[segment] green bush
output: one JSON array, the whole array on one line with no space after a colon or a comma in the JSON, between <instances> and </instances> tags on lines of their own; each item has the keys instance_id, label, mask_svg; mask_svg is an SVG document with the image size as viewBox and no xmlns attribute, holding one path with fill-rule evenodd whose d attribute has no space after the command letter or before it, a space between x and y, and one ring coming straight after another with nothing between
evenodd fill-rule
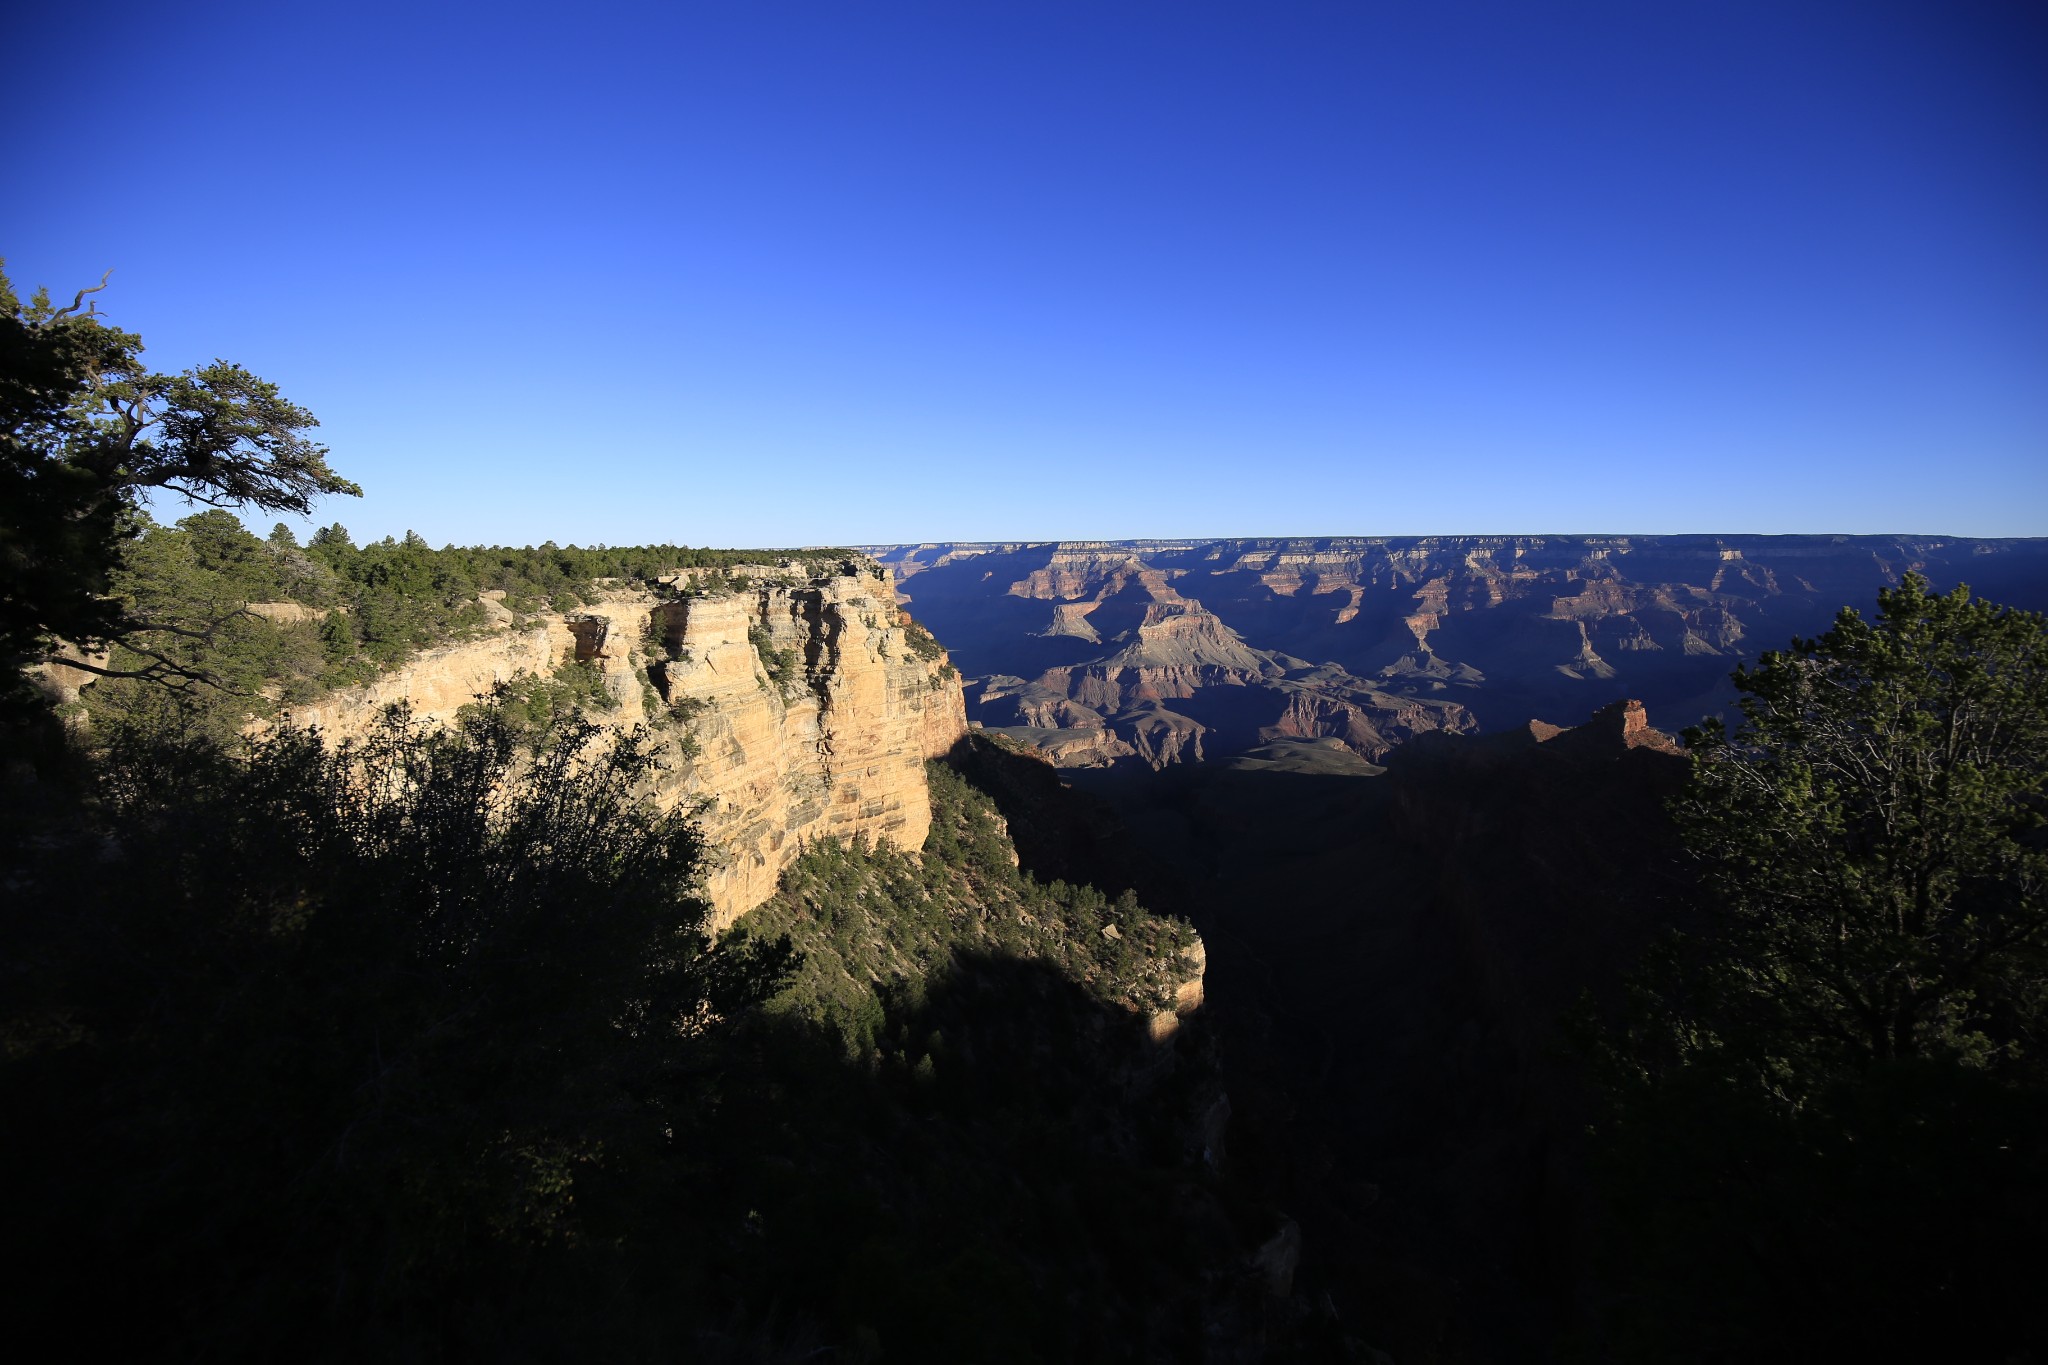
<instances>
[{"instance_id":1,"label":"green bush","mask_svg":"<svg viewBox=\"0 0 2048 1365\"><path fill-rule=\"evenodd\" d=\"M910 618L903 627L907 645L915 657L926 662L937 660L944 654L944 648L924 625Z\"/></svg>"},{"instance_id":2,"label":"green bush","mask_svg":"<svg viewBox=\"0 0 2048 1365\"><path fill-rule=\"evenodd\" d=\"M788 648L777 648L765 627L756 623L748 626L748 638L761 661L770 682L787 699L802 681L802 672L795 650Z\"/></svg>"},{"instance_id":3,"label":"green bush","mask_svg":"<svg viewBox=\"0 0 2048 1365\"><path fill-rule=\"evenodd\" d=\"M461 709L458 714L465 719L487 713L496 715L513 734L532 740L546 740L564 725L590 713L603 713L617 710L621 704L605 687L603 672L592 662L564 661L547 678L524 672L498 685L484 698Z\"/></svg>"}]
</instances>

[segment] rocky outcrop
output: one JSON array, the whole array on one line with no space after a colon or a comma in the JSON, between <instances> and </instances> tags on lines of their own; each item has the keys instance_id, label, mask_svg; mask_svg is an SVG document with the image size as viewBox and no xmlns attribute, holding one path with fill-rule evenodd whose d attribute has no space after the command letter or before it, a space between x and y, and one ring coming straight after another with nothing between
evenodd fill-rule
<instances>
[{"instance_id":1,"label":"rocky outcrop","mask_svg":"<svg viewBox=\"0 0 2048 1365\"><path fill-rule=\"evenodd\" d=\"M1674 737L1650 726L1646 706L1639 700L1631 698L1614 703L1594 713L1589 720L1573 730L1585 733L1589 740L1596 735L1609 744L1618 744L1622 750L1647 749L1676 756L1684 751Z\"/></svg>"},{"instance_id":2,"label":"rocky outcrop","mask_svg":"<svg viewBox=\"0 0 2048 1365\"><path fill-rule=\"evenodd\" d=\"M86 668L74 666L74 662L104 669L110 665L110 652L106 649L86 650L61 640L53 652L54 657L28 668L25 673L31 683L43 691L60 706L78 701L82 689L93 684L99 675Z\"/></svg>"},{"instance_id":3,"label":"rocky outcrop","mask_svg":"<svg viewBox=\"0 0 2048 1365\"><path fill-rule=\"evenodd\" d=\"M673 656L662 669L660 687L670 714L695 712L688 725L697 753L671 791L678 800L705 800L704 825L721 852L708 885L723 922L771 895L781 871L808 839L865 837L915 851L922 846L931 818L922 762L947 752L967 731L958 680L943 659L919 659L896 621L896 606L886 577L839 577L798 585L772 585L729 596L686 598L661 606L659 619Z\"/></svg>"},{"instance_id":4,"label":"rocky outcrop","mask_svg":"<svg viewBox=\"0 0 2048 1365\"><path fill-rule=\"evenodd\" d=\"M958 678L943 653L923 658L903 630L886 570L812 578L767 568L741 591L617 589L567 614L547 614L428 651L372 684L299 709L294 718L342 739L363 732L392 701L406 701L420 718L443 723L495 684L580 661L597 669L615 709L596 717L618 727L647 724L665 751L665 766L649 794L663 807L696 809L711 853L705 886L719 930L774 892L779 875L807 841L863 838L917 851L931 824L923 762L951 751L968 730Z\"/></svg>"},{"instance_id":5,"label":"rocky outcrop","mask_svg":"<svg viewBox=\"0 0 2048 1365\"><path fill-rule=\"evenodd\" d=\"M273 602L249 602L245 609L253 615L281 624L289 624L327 619L329 609L310 606L294 601L277 601Z\"/></svg>"},{"instance_id":6,"label":"rocky outcrop","mask_svg":"<svg viewBox=\"0 0 2048 1365\"><path fill-rule=\"evenodd\" d=\"M1255 685L1282 672L1272 661L1247 647L1239 636L1200 604L1175 595L1171 598L1148 602L1132 630L1116 638L1129 641L1106 659L1077 670L1054 670L1045 679L1063 681L1078 700L1095 707L1115 707L1151 701L1190 698L1203 687Z\"/></svg>"},{"instance_id":7,"label":"rocky outcrop","mask_svg":"<svg viewBox=\"0 0 2048 1365\"><path fill-rule=\"evenodd\" d=\"M293 723L317 727L333 741L357 738L377 723L388 706L404 702L420 720L444 725L495 685L523 675L545 676L574 654L575 641L565 621L556 615L527 620L520 627L491 631L481 636L427 649L366 685L337 692L294 708L287 717Z\"/></svg>"}]
</instances>

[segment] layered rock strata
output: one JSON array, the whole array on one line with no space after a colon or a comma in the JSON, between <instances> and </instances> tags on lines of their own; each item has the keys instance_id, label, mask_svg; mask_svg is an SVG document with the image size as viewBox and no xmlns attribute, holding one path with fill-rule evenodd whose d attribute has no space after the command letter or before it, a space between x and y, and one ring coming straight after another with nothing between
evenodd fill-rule
<instances>
[{"instance_id":1,"label":"layered rock strata","mask_svg":"<svg viewBox=\"0 0 2048 1365\"><path fill-rule=\"evenodd\" d=\"M1003 729L1062 766L1091 768L1133 759L1156 769L1241 751L1277 739L1335 738L1366 760L1376 761L1408 734L1432 731L1469 732L1475 724L1456 700L1390 692L1333 664L1315 665L1285 652L1258 648L1187 591L1189 568L1162 569L1127 549L1053 546L1045 561L1006 584L1003 607L1025 603L1036 622L1030 640L1079 660L1053 663L1031 678L1005 672L977 680L974 700L982 723ZM993 571L983 576L980 594L992 597L1001 579ZM940 555L933 562L939 569L974 557ZM1193 546L1176 545L1171 553L1191 554Z\"/></svg>"},{"instance_id":2,"label":"layered rock strata","mask_svg":"<svg viewBox=\"0 0 2048 1365\"><path fill-rule=\"evenodd\" d=\"M506 622L479 638L430 650L374 683L299 709L293 718L341 739L364 732L391 702L406 701L422 720L445 722L495 684L578 660L596 667L616 708L598 717L619 728L648 724L665 752L665 767L649 793L661 807L696 809L712 855L705 884L718 930L767 898L806 841L865 838L914 851L922 846L932 818L923 762L948 752L968 729L958 678L942 652L917 651L904 628L886 570L869 570L815 579L761 577L745 590L674 594L618 587L576 611Z\"/></svg>"},{"instance_id":3,"label":"layered rock strata","mask_svg":"<svg viewBox=\"0 0 2048 1365\"><path fill-rule=\"evenodd\" d=\"M868 547L894 570L910 605L947 641L969 676L972 716L1037 744L1064 764L1214 760L1284 738L1337 738L1369 762L1418 733L1517 727L1533 715L1581 714L1631 695L1681 725L1729 705L1728 675L1737 663L1826 629L1843 606L1871 610L1878 590L1920 572L1940 591L1965 582L1980 596L2033 611L2048 608L2048 538L1998 540L1906 535L1575 536L1538 535L968 544Z\"/></svg>"}]
</instances>

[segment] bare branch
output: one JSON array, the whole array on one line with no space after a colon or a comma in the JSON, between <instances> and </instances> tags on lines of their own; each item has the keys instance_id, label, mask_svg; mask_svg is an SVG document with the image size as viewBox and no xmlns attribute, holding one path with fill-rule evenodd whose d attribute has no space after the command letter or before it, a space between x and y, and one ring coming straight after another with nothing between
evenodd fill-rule
<instances>
[{"instance_id":1,"label":"bare branch","mask_svg":"<svg viewBox=\"0 0 2048 1365\"><path fill-rule=\"evenodd\" d=\"M196 628L142 619L135 619L124 622L121 628L124 634L112 638L126 646L133 648L126 635L148 632L163 632L207 643L211 643L220 628L230 621L243 618L254 619L255 615L245 605L228 611L221 615L207 619L201 627Z\"/></svg>"},{"instance_id":2,"label":"bare branch","mask_svg":"<svg viewBox=\"0 0 2048 1365\"><path fill-rule=\"evenodd\" d=\"M173 686L190 683L202 684L231 693L239 692L211 673L178 663L152 651L124 644L129 650L151 660L149 665L141 669L117 669L93 664L77 658L49 655L40 660L42 664L59 666L111 679L141 679L166 682Z\"/></svg>"},{"instance_id":3,"label":"bare branch","mask_svg":"<svg viewBox=\"0 0 2048 1365\"><path fill-rule=\"evenodd\" d=\"M99 292L107 287L107 281L113 272L111 268L104 273L98 285L81 289L77 292L71 305L55 311L39 325L47 327L66 315L77 312L87 295Z\"/></svg>"}]
</instances>

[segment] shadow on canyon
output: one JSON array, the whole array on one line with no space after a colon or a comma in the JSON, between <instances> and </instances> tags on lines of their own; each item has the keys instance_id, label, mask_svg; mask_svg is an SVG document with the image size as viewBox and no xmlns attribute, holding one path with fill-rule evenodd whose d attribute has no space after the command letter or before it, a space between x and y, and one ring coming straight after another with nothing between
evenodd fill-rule
<instances>
[{"instance_id":1,"label":"shadow on canyon","mask_svg":"<svg viewBox=\"0 0 2048 1365\"><path fill-rule=\"evenodd\" d=\"M222 1038L159 1036L150 1049L13 1078L7 1146L16 1178L9 1241L32 1255L10 1272L10 1317L24 1339L63 1340L80 1356L133 1352L155 1359L777 1361L1129 1361L1260 1358L1271 1333L1301 1334L1247 1256L1279 1223L1258 1201L1234 1195L1203 1161L1201 1121L1214 1083L1210 1041L1197 1025L1161 1046L1058 973L1032 961L962 955L914 995L892 1000L878 1050L854 1059L834 1032L785 1017L754 1017L730 1039L584 1101L610 1110L601 1141L576 1148L529 1124L511 1151L450 1141L466 1107L531 1113L559 1078L502 1072L416 1106L395 1124L333 1108L370 1105L355 1076L336 1076L324 1103L208 1081L196 1072L239 1071ZM321 1048L312 1022L281 1017L272 1033L244 1045L287 1069ZM143 1104L172 1088L185 1093L173 1134ZM536 1223L528 1216L557 1196L560 1207Z\"/></svg>"},{"instance_id":2,"label":"shadow on canyon","mask_svg":"<svg viewBox=\"0 0 2048 1365\"><path fill-rule=\"evenodd\" d=\"M1408 746L1386 776L1334 776L1253 765L1080 771L1066 774L1138 852L1124 873L1148 902L1190 916L1209 945L1207 997L1232 1104L1228 1168L1249 1192L1298 1218L1303 1231L1302 1293L1327 1300L1345 1326L1403 1362L1493 1361L1598 1352L1599 1305L1591 1300L1594 1218L1581 1141L1592 1098L1558 1024L1587 992L1611 1008L1626 965L1670 913L1675 848L1660 802L1683 772L1678 760L1590 733L1540 746L1528 734Z\"/></svg>"}]
</instances>

